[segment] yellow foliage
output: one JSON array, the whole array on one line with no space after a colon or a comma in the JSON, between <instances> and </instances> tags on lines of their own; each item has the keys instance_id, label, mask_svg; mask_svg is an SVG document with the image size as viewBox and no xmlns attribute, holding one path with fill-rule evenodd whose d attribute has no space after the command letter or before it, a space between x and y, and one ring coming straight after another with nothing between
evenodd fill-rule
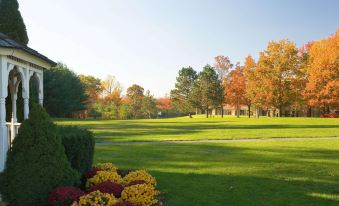
<instances>
[{"instance_id":1,"label":"yellow foliage","mask_svg":"<svg viewBox=\"0 0 339 206\"><path fill-rule=\"evenodd\" d=\"M70 206L89 206L87 205L96 206L112 206L118 203L118 199L117 199L112 195L104 193L102 193L98 191L94 191L85 196L80 197L79 201L77 202L72 202L74 203Z\"/></svg>"},{"instance_id":2,"label":"yellow foliage","mask_svg":"<svg viewBox=\"0 0 339 206\"><path fill-rule=\"evenodd\" d=\"M160 194L159 193L152 185L146 184L139 184L137 185L129 186L124 189L121 195L121 199L125 201L127 201L137 205L138 206L149 206L153 205L159 201L156 199L156 195Z\"/></svg>"},{"instance_id":3,"label":"yellow foliage","mask_svg":"<svg viewBox=\"0 0 339 206\"><path fill-rule=\"evenodd\" d=\"M101 171L117 171L118 169L116 166L111 163L98 163L94 165L94 168L97 169Z\"/></svg>"},{"instance_id":4,"label":"yellow foliage","mask_svg":"<svg viewBox=\"0 0 339 206\"><path fill-rule=\"evenodd\" d=\"M123 181L121 176L115 171L98 171L96 175L93 177L87 180L86 185L87 188L89 188L94 185L96 185L100 183L108 181L121 184L122 182Z\"/></svg>"},{"instance_id":5,"label":"yellow foliage","mask_svg":"<svg viewBox=\"0 0 339 206\"><path fill-rule=\"evenodd\" d=\"M127 185L128 184L134 181L139 181L137 180L145 181L145 183L151 185L156 186L156 179L147 172L144 170L136 170L131 172L123 178L123 184Z\"/></svg>"}]
</instances>

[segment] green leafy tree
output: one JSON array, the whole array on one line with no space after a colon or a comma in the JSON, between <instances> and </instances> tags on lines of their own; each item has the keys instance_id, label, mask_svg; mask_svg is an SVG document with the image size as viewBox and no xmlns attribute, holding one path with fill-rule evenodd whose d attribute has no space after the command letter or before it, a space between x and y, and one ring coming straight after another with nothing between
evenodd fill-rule
<instances>
[{"instance_id":1,"label":"green leafy tree","mask_svg":"<svg viewBox=\"0 0 339 206\"><path fill-rule=\"evenodd\" d=\"M72 113L80 111L86 108L87 97L85 93L85 90L78 76L65 65L59 62L56 66L44 72L44 86L45 102L44 106L49 114L54 117L71 117Z\"/></svg>"},{"instance_id":2,"label":"green leafy tree","mask_svg":"<svg viewBox=\"0 0 339 206\"><path fill-rule=\"evenodd\" d=\"M143 114L147 116L149 118L151 118L156 115L157 111L157 109L156 100L153 95L151 95L149 90L147 90L145 95L144 96L142 104L142 110Z\"/></svg>"},{"instance_id":3,"label":"green leafy tree","mask_svg":"<svg viewBox=\"0 0 339 206\"><path fill-rule=\"evenodd\" d=\"M0 178L0 191L4 200L12 206L28 206L47 205L47 196L56 186L67 185L75 185L79 183L80 176L78 172L72 169L70 163L67 159L56 125L52 122L49 116L41 106L34 104L28 119L23 122L19 130L18 136L14 139L12 148L9 150L5 169Z\"/></svg>"},{"instance_id":4,"label":"green leafy tree","mask_svg":"<svg viewBox=\"0 0 339 206\"><path fill-rule=\"evenodd\" d=\"M192 95L192 90L195 82L197 78L197 73L192 67L188 67L186 68L182 68L179 72L179 76L176 78L175 89L171 90L170 97L173 103L180 111L181 112L187 114L191 117L191 114L194 109L195 106L199 106L197 104L196 98L195 100Z\"/></svg>"},{"instance_id":5,"label":"green leafy tree","mask_svg":"<svg viewBox=\"0 0 339 206\"><path fill-rule=\"evenodd\" d=\"M193 92L194 99L199 102L199 103L203 109L204 108L206 112L206 117L208 118L210 108L215 108L219 106L222 102L223 100L223 96L219 94L223 92L223 87L218 76L218 75L214 69L214 68L207 64L199 74L197 79L194 85Z\"/></svg>"},{"instance_id":6,"label":"green leafy tree","mask_svg":"<svg viewBox=\"0 0 339 206\"><path fill-rule=\"evenodd\" d=\"M132 118L140 118L142 115L142 104L144 96L144 88L136 84L134 84L128 88L127 91L127 103L129 104L129 108L132 115Z\"/></svg>"},{"instance_id":7,"label":"green leafy tree","mask_svg":"<svg viewBox=\"0 0 339 206\"><path fill-rule=\"evenodd\" d=\"M0 0L0 32L5 34L19 43L24 44L22 45L27 45L29 40L28 37L25 24L19 10L19 5L17 1L18 0Z\"/></svg>"}]
</instances>

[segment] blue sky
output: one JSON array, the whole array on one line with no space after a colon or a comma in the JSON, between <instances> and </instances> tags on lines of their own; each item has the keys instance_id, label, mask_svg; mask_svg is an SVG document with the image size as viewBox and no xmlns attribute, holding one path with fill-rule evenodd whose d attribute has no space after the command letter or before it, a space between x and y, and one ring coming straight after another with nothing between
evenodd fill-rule
<instances>
[{"instance_id":1,"label":"blue sky","mask_svg":"<svg viewBox=\"0 0 339 206\"><path fill-rule=\"evenodd\" d=\"M163 96L173 88L178 71L182 67L191 66L199 72L206 63L213 64L215 55L227 55L234 63L238 61L243 62L244 57L249 54L257 58L259 52L264 50L269 41L287 38L293 41L299 46L309 41L324 38L334 33L339 26L339 0L333 0L233 0L161 0L56 0L19 0L21 12L25 21L30 39L29 46L46 55L56 61L62 61L78 74L84 74L104 78L108 75L114 75L122 84L124 89L135 83L140 85L149 90L156 96Z\"/></svg>"}]
</instances>

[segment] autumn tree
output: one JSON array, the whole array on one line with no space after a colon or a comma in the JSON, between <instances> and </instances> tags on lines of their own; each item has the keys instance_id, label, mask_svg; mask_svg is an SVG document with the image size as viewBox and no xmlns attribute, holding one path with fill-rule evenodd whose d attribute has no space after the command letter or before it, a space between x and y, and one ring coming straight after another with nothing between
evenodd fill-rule
<instances>
[{"instance_id":1,"label":"autumn tree","mask_svg":"<svg viewBox=\"0 0 339 206\"><path fill-rule=\"evenodd\" d=\"M256 71L258 76L260 79L260 85L265 92L264 94L268 102L274 109L278 109L280 117L282 114L282 108L289 105L293 102L295 95L297 95L293 86L293 81L298 77L299 67L299 63L298 50L293 42L286 40L282 40L278 42L273 41L269 43L265 51L260 52L259 59Z\"/></svg>"},{"instance_id":2,"label":"autumn tree","mask_svg":"<svg viewBox=\"0 0 339 206\"><path fill-rule=\"evenodd\" d=\"M240 114L240 109L241 105L248 105L249 111L248 111L250 114L250 101L246 98L245 94L246 86L246 78L244 74L243 69L240 65L241 64L237 63L234 70L231 71L227 77L225 83L225 87L227 95L227 101L228 103L236 108L236 114L238 118Z\"/></svg>"},{"instance_id":3,"label":"autumn tree","mask_svg":"<svg viewBox=\"0 0 339 206\"><path fill-rule=\"evenodd\" d=\"M179 72L179 76L176 78L175 89L171 90L170 96L174 104L178 107L181 112L187 114L191 117L191 113L194 109L195 105L195 101L193 97L192 96L192 92L194 84L197 78L197 73L192 67L188 67L186 68L182 68Z\"/></svg>"},{"instance_id":4,"label":"autumn tree","mask_svg":"<svg viewBox=\"0 0 339 206\"><path fill-rule=\"evenodd\" d=\"M3 33L18 42L24 45L27 45L29 40L28 37L26 27L24 23L23 19L19 10L19 5L17 1L18 0L0 0L0 32Z\"/></svg>"},{"instance_id":5,"label":"autumn tree","mask_svg":"<svg viewBox=\"0 0 339 206\"><path fill-rule=\"evenodd\" d=\"M215 61L214 68L218 75L220 82L222 88L225 84L224 85L224 80L227 75L229 71L233 66L230 61L229 57L220 55L215 57ZM225 92L224 94L225 89L222 89L220 94L219 94L222 99L220 107L221 107L221 115L223 118L224 113L223 106L224 108Z\"/></svg>"},{"instance_id":6,"label":"autumn tree","mask_svg":"<svg viewBox=\"0 0 339 206\"><path fill-rule=\"evenodd\" d=\"M261 83L263 78L261 69L257 67L257 65L255 61L252 56L248 55L245 59L244 65L243 68L243 73L246 79L246 83L245 96L248 102L249 102L256 107L256 114L258 118L260 113L260 108L265 107L263 106L268 106L268 98L267 100L268 95L266 94L265 87L263 87Z\"/></svg>"},{"instance_id":7,"label":"autumn tree","mask_svg":"<svg viewBox=\"0 0 339 206\"><path fill-rule=\"evenodd\" d=\"M168 117L168 113L169 111L172 107L173 106L172 103L171 99L167 97L162 97L164 98L158 98L156 104L158 109L166 112L166 116Z\"/></svg>"},{"instance_id":8,"label":"autumn tree","mask_svg":"<svg viewBox=\"0 0 339 206\"><path fill-rule=\"evenodd\" d=\"M306 86L304 95L308 99L308 103L313 106L318 106L324 108L323 113L329 113L329 107L332 106L338 109L339 103L339 68L338 64L339 60L339 28L334 35L328 38L317 41L311 46L309 53L310 62L307 67L308 79Z\"/></svg>"},{"instance_id":9,"label":"autumn tree","mask_svg":"<svg viewBox=\"0 0 339 206\"><path fill-rule=\"evenodd\" d=\"M79 75L79 77L80 81L84 88L86 96L88 97L86 103L87 111L91 111L93 109L93 105L97 102L100 96L102 89L101 85L101 81L100 79L93 76Z\"/></svg>"},{"instance_id":10,"label":"autumn tree","mask_svg":"<svg viewBox=\"0 0 339 206\"><path fill-rule=\"evenodd\" d=\"M194 84L193 93L192 97L193 96L195 100L201 104L201 107L205 109L206 113L206 117L208 118L210 108L215 108L219 106L223 100L223 97L219 94L223 92L223 88L221 85L220 80L217 73L215 72L214 68L207 64L199 74L197 79Z\"/></svg>"},{"instance_id":11,"label":"autumn tree","mask_svg":"<svg viewBox=\"0 0 339 206\"><path fill-rule=\"evenodd\" d=\"M115 76L111 75L108 75L101 83L102 90L103 94L103 96L108 96L115 92L120 91L121 93L122 87L121 89L121 84L117 81Z\"/></svg>"},{"instance_id":12,"label":"autumn tree","mask_svg":"<svg viewBox=\"0 0 339 206\"><path fill-rule=\"evenodd\" d=\"M136 118L140 118L142 113L141 112L143 99L144 97L144 88L136 84L134 84L128 88L127 91L126 98L127 96L127 102L128 102L131 114L134 119Z\"/></svg>"}]
</instances>

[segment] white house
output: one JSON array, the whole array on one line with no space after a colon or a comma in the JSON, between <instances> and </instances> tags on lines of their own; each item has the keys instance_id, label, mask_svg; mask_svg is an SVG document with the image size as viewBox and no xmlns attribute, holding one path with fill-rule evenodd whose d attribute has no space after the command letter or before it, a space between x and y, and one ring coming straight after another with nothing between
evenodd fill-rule
<instances>
[{"instance_id":1,"label":"white house","mask_svg":"<svg viewBox=\"0 0 339 206\"><path fill-rule=\"evenodd\" d=\"M20 84L22 88L22 96L24 104L23 106L24 110L24 118L27 119L29 114L29 83L31 80L36 82L39 99L39 103L43 105L43 71L52 67L56 63L47 58L47 57L28 47L20 44L11 39L0 32L0 172L4 170L7 152L10 147L10 145L17 133L20 125L17 121L17 95ZM11 94L12 106L11 117L12 115L11 122L6 122L6 97Z\"/></svg>"}]
</instances>

